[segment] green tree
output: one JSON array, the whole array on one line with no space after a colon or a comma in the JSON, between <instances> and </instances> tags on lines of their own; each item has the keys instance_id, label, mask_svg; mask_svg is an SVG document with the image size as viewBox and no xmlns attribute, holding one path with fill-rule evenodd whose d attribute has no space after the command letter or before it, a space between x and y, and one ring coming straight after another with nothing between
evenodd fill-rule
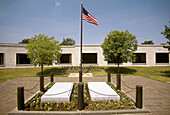
<instances>
[{"instance_id":1,"label":"green tree","mask_svg":"<svg viewBox=\"0 0 170 115\"><path fill-rule=\"evenodd\" d=\"M155 43L151 40L149 41L145 41L142 43L140 44L153 44Z\"/></svg>"},{"instance_id":2,"label":"green tree","mask_svg":"<svg viewBox=\"0 0 170 115\"><path fill-rule=\"evenodd\" d=\"M170 45L170 27L169 27L165 25L164 24L165 30L162 32L160 33L163 34L165 37L166 38L168 39L167 43ZM166 49L167 47L170 52L170 46L164 46ZM170 21L169 22L170 24Z\"/></svg>"},{"instance_id":3,"label":"green tree","mask_svg":"<svg viewBox=\"0 0 170 115\"><path fill-rule=\"evenodd\" d=\"M53 63L51 62L55 60L59 61L61 55L60 50L61 52L61 48L59 44L58 46L59 41L54 40L54 37L50 37L46 36L43 34L38 34L40 35L36 35L29 40L29 44L26 47L27 50L28 48L27 56L28 54L28 58L30 58L32 65L33 63L36 67L37 65L41 66L41 73L43 76L43 67L46 63L46 65L50 65Z\"/></svg>"},{"instance_id":4,"label":"green tree","mask_svg":"<svg viewBox=\"0 0 170 115\"><path fill-rule=\"evenodd\" d=\"M65 38L67 39L63 38L63 41L59 44L62 45L75 45L75 40L74 40L71 38Z\"/></svg>"},{"instance_id":5,"label":"green tree","mask_svg":"<svg viewBox=\"0 0 170 115\"><path fill-rule=\"evenodd\" d=\"M23 39L21 43L20 41L19 44L28 44L30 39L29 38L27 39Z\"/></svg>"},{"instance_id":6,"label":"green tree","mask_svg":"<svg viewBox=\"0 0 170 115\"><path fill-rule=\"evenodd\" d=\"M135 56L133 52L137 50L137 43L136 36L132 34L127 30L124 32L123 31L121 32L117 30L109 32L109 34L107 34L107 38L106 36L104 42L101 46L103 50L103 54L105 58L105 61L110 61L115 62L118 66L118 74L120 73L119 68L119 64L124 62L131 61L135 61Z\"/></svg>"}]
</instances>

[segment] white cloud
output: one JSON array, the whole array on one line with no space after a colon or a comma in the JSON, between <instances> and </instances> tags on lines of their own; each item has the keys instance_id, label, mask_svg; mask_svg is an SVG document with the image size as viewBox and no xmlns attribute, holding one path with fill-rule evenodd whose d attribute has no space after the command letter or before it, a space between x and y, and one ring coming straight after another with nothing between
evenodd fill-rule
<instances>
[{"instance_id":1,"label":"white cloud","mask_svg":"<svg viewBox=\"0 0 170 115\"><path fill-rule=\"evenodd\" d=\"M57 7L61 4L59 2L55 1L56 8Z\"/></svg>"}]
</instances>

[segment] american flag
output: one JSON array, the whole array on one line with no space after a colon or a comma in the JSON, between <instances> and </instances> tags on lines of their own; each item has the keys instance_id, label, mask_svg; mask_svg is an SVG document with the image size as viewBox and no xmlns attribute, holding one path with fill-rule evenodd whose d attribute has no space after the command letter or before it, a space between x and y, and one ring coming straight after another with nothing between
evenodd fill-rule
<instances>
[{"instance_id":1,"label":"american flag","mask_svg":"<svg viewBox=\"0 0 170 115\"><path fill-rule=\"evenodd\" d=\"M83 6L82 16L82 20L86 20L88 22L93 24L98 25L98 20L91 15L91 14L87 12L87 11Z\"/></svg>"}]
</instances>

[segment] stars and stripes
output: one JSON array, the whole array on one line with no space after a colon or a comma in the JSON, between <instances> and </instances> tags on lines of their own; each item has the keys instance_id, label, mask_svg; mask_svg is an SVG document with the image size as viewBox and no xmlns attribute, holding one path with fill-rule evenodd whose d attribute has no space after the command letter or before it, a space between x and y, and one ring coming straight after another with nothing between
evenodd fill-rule
<instances>
[{"instance_id":1,"label":"stars and stripes","mask_svg":"<svg viewBox=\"0 0 170 115\"><path fill-rule=\"evenodd\" d=\"M91 14L87 12L87 11L83 6L82 16L82 20L86 20L88 22L93 24L98 25L98 20L91 15Z\"/></svg>"}]
</instances>

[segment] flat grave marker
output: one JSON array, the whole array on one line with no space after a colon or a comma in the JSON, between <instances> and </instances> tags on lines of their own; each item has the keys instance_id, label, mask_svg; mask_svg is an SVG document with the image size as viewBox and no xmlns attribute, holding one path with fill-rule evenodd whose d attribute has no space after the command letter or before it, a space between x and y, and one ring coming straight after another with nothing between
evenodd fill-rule
<instances>
[{"instance_id":1,"label":"flat grave marker","mask_svg":"<svg viewBox=\"0 0 170 115\"><path fill-rule=\"evenodd\" d=\"M70 73L68 77L79 77L79 73ZM93 77L93 74L91 73L83 73L83 76L81 77Z\"/></svg>"},{"instance_id":2,"label":"flat grave marker","mask_svg":"<svg viewBox=\"0 0 170 115\"><path fill-rule=\"evenodd\" d=\"M97 100L98 101L104 101L111 100L115 100L119 101L120 100L120 96L105 82L88 82L88 86L91 99L93 101Z\"/></svg>"},{"instance_id":3,"label":"flat grave marker","mask_svg":"<svg viewBox=\"0 0 170 115\"><path fill-rule=\"evenodd\" d=\"M73 85L75 83L69 82L59 82L57 83L56 83L45 93L44 94L41 98L41 101L44 102L49 102L47 101L54 102L65 102L70 101L71 91L72 93Z\"/></svg>"}]
</instances>

